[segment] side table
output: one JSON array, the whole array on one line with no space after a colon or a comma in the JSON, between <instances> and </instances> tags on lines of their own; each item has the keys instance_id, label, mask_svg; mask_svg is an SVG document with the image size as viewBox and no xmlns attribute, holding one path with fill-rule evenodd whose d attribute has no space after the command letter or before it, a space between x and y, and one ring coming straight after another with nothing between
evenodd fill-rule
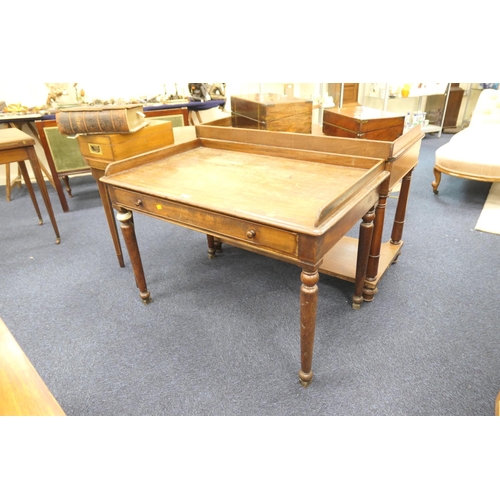
<instances>
[{"instance_id":1,"label":"side table","mask_svg":"<svg viewBox=\"0 0 500 500\"><path fill-rule=\"evenodd\" d=\"M56 236L56 243L60 244L60 237L59 232L46 186L38 159L34 148L35 140L29 135L16 128L0 129L0 164L18 163L39 220L39 225L43 224L41 213L36 198L29 176L25 162L26 160L30 161L35 177L39 187Z\"/></svg>"}]
</instances>

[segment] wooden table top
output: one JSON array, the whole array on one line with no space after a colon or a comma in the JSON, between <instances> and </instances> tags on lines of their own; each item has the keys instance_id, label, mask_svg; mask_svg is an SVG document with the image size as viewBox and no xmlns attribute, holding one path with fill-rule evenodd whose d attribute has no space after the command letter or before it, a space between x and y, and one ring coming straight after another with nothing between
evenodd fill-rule
<instances>
[{"instance_id":1,"label":"wooden table top","mask_svg":"<svg viewBox=\"0 0 500 500\"><path fill-rule=\"evenodd\" d=\"M339 155L311 153L304 155L306 159L286 158L255 153L259 148L251 148L252 152L228 150L201 146L198 140L190 143L192 149L131 168L115 172L113 165L107 168L103 181L123 188L196 207L293 230L300 230L307 233L316 233L320 225L364 186L368 184L383 172L382 160L349 157ZM125 162L114 163L117 167ZM315 158L322 161L310 161Z\"/></svg>"}]
</instances>

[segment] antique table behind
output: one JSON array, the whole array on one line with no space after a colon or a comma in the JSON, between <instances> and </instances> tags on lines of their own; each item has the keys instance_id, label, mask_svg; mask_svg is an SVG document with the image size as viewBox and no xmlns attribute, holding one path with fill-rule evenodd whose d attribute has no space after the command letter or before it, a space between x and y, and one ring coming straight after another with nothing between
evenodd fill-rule
<instances>
[{"instance_id":1,"label":"antique table behind","mask_svg":"<svg viewBox=\"0 0 500 500\"><path fill-rule=\"evenodd\" d=\"M34 141L40 142L38 133L36 129L33 125L33 122L40 119L42 115L36 113L23 115L15 115L7 113L0 113L0 125L4 124L10 128L15 128L22 130L25 125L29 128L33 135ZM39 164L42 171L46 176L49 181L54 188L57 187L50 171L38 158ZM20 186L21 179L19 176L14 182ZM7 193L9 200L9 193Z\"/></svg>"},{"instance_id":2,"label":"antique table behind","mask_svg":"<svg viewBox=\"0 0 500 500\"><path fill-rule=\"evenodd\" d=\"M403 233L412 173L418 162L421 141L424 135L419 126L407 131L400 137L393 141L370 140L327 136L323 134L321 125L313 125L312 134L282 133L237 129L227 133L236 139L236 134L255 144L300 148L306 150L313 150L371 158L382 158L385 162L385 168L392 175L381 185L379 201L376 208L375 226L370 250L363 297L364 301L372 301L377 291L378 283L387 270L398 258L403 246ZM358 241L354 237L346 236L326 255L320 272L348 281L356 281ZM382 242L388 194L400 183L401 184L390 241ZM203 138L216 138L225 135L224 130L231 130L231 118L224 118L197 127L197 134ZM354 301L353 305L356 309L361 304Z\"/></svg>"},{"instance_id":3,"label":"antique table behind","mask_svg":"<svg viewBox=\"0 0 500 500\"><path fill-rule=\"evenodd\" d=\"M35 140L31 136L16 128L0 129L0 164L4 164L17 162L20 169L39 220L39 225L43 224L43 220L40 211L25 162L29 160L32 168L56 236L56 243L60 243L60 236L59 231L45 183L39 161L34 148Z\"/></svg>"},{"instance_id":4,"label":"antique table behind","mask_svg":"<svg viewBox=\"0 0 500 500\"><path fill-rule=\"evenodd\" d=\"M302 269L300 297L301 365L299 379L305 386L312 380L312 354L315 328L319 270L326 255L345 234L362 218L358 258L359 283L363 285L373 225L373 209L378 199L380 186L389 176L382 160L339 155L325 152L308 151L292 146L257 145L245 140L246 130L227 129L212 139L200 139L168 147L109 165L100 181L105 183L119 219L141 297L146 302L150 300L134 229L133 212L140 212L208 235L209 257L216 253L214 238L254 252L295 264Z\"/></svg>"}]
</instances>

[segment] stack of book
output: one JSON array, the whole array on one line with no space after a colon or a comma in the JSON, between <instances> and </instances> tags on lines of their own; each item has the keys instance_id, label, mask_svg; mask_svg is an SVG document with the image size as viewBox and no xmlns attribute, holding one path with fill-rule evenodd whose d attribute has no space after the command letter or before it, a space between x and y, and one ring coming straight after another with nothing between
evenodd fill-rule
<instances>
[{"instance_id":1,"label":"stack of book","mask_svg":"<svg viewBox=\"0 0 500 500\"><path fill-rule=\"evenodd\" d=\"M168 146L174 143L172 123L168 121L147 120L143 111L143 105L129 104L127 105L94 107L79 107L60 109L56 115L56 121L59 132L64 135L77 137L81 153L88 166L104 169L109 163L127 158Z\"/></svg>"}]
</instances>

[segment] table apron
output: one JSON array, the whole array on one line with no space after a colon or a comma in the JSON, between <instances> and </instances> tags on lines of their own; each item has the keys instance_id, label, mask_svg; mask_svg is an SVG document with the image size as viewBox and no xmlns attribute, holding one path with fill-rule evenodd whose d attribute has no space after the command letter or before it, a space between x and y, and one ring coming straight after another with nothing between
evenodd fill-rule
<instances>
[{"instance_id":1,"label":"table apron","mask_svg":"<svg viewBox=\"0 0 500 500\"><path fill-rule=\"evenodd\" d=\"M9 150L0 150L0 158L3 163L15 163L21 161L29 160L29 156L27 148L22 148L17 147L17 148Z\"/></svg>"},{"instance_id":2,"label":"table apron","mask_svg":"<svg viewBox=\"0 0 500 500\"><path fill-rule=\"evenodd\" d=\"M257 252L264 251L273 254L277 253L288 257L291 261L296 261L298 256L298 234L294 232L214 212L204 209L181 204L152 196L125 190L108 185L108 189L114 208L123 208L148 215L185 227L242 244L246 248L253 249Z\"/></svg>"}]
</instances>

